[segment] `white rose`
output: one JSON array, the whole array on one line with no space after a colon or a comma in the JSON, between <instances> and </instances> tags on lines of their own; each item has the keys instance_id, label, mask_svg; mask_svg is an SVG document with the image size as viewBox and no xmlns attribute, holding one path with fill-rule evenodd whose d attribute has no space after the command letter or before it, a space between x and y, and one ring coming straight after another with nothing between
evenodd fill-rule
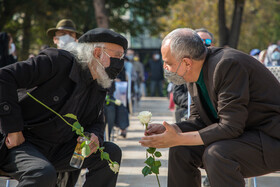
<instances>
[{"instance_id":1,"label":"white rose","mask_svg":"<svg viewBox=\"0 0 280 187\"><path fill-rule=\"evenodd\" d=\"M115 105L120 106L121 105L121 101L117 99L115 101Z\"/></svg>"},{"instance_id":2,"label":"white rose","mask_svg":"<svg viewBox=\"0 0 280 187\"><path fill-rule=\"evenodd\" d=\"M152 115L152 113L148 111L143 111L139 113L138 118L143 125L146 124L148 124L150 122Z\"/></svg>"},{"instance_id":3,"label":"white rose","mask_svg":"<svg viewBox=\"0 0 280 187\"><path fill-rule=\"evenodd\" d=\"M119 164L116 162L112 162L114 163L109 163L110 169L116 174L118 171L119 173L119 168L120 168Z\"/></svg>"}]
</instances>

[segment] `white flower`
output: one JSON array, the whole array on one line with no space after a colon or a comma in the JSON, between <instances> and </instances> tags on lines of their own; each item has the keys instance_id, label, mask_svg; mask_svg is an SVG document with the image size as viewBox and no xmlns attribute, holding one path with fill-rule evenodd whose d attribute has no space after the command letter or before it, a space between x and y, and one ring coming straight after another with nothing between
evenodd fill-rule
<instances>
[{"instance_id":1,"label":"white flower","mask_svg":"<svg viewBox=\"0 0 280 187\"><path fill-rule=\"evenodd\" d=\"M119 164L116 162L112 162L114 163L109 163L110 169L116 174L118 171L119 173L119 168L120 168Z\"/></svg>"},{"instance_id":2,"label":"white flower","mask_svg":"<svg viewBox=\"0 0 280 187\"><path fill-rule=\"evenodd\" d=\"M145 125L149 123L151 119L152 115L152 113L148 111L143 111L139 113L138 118L143 125Z\"/></svg>"},{"instance_id":3,"label":"white flower","mask_svg":"<svg viewBox=\"0 0 280 187\"><path fill-rule=\"evenodd\" d=\"M115 101L115 105L120 106L121 105L121 101L117 99Z\"/></svg>"}]
</instances>

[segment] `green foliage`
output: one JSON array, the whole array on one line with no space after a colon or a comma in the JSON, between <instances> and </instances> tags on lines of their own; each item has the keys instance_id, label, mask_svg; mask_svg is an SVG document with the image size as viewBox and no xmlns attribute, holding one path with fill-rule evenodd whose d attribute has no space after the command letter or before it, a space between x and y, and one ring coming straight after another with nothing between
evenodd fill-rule
<instances>
[{"instance_id":1,"label":"green foliage","mask_svg":"<svg viewBox=\"0 0 280 187\"><path fill-rule=\"evenodd\" d=\"M157 151L156 153L155 151L155 156L157 157L161 157L163 155L161 153Z\"/></svg>"},{"instance_id":2,"label":"green foliage","mask_svg":"<svg viewBox=\"0 0 280 187\"><path fill-rule=\"evenodd\" d=\"M144 177L150 174L154 173L156 176L159 187L160 187L160 184L158 176L159 172L159 168L161 167L161 161L159 161L155 160L155 157L160 157L161 155L162 154L158 151L156 151L156 148L149 147L151 148L146 149L146 153L148 156L148 153L152 155L148 157L144 163L148 164L142 169L142 173L144 176Z\"/></svg>"},{"instance_id":3,"label":"green foliage","mask_svg":"<svg viewBox=\"0 0 280 187\"><path fill-rule=\"evenodd\" d=\"M263 49L267 48L268 44L272 42L273 43L280 39L280 2L277 0L269 0L265 1L259 0L246 0L242 19L242 23L238 46L237 48L247 53L254 48ZM195 29L204 27L214 34L214 45L218 47L219 43L218 8L218 0L212 0L207 1L201 0L190 0L186 1L180 0L173 0L166 9L170 9L169 14L158 19L158 22L166 29L161 33L164 36L175 28L186 27ZM225 0L226 23L228 28L230 29L234 6L234 1L230 0Z\"/></svg>"},{"instance_id":4,"label":"green foliage","mask_svg":"<svg viewBox=\"0 0 280 187\"><path fill-rule=\"evenodd\" d=\"M64 117L73 118L71 119L78 120L77 118L78 117L73 114L67 113L69 114L64 115Z\"/></svg>"},{"instance_id":5,"label":"green foliage","mask_svg":"<svg viewBox=\"0 0 280 187\"><path fill-rule=\"evenodd\" d=\"M156 150L156 148L153 148L151 147L147 149L147 152L151 154L153 154Z\"/></svg>"},{"instance_id":6,"label":"green foliage","mask_svg":"<svg viewBox=\"0 0 280 187\"><path fill-rule=\"evenodd\" d=\"M155 161L155 159L154 158L150 156L145 162L147 165L152 166L153 166L153 165Z\"/></svg>"},{"instance_id":7,"label":"green foliage","mask_svg":"<svg viewBox=\"0 0 280 187\"><path fill-rule=\"evenodd\" d=\"M105 159L103 160L109 160L110 158L108 153L106 152L101 152L101 160Z\"/></svg>"},{"instance_id":8,"label":"green foliage","mask_svg":"<svg viewBox=\"0 0 280 187\"><path fill-rule=\"evenodd\" d=\"M25 60L27 55L24 51L24 56L20 56L22 49L28 53L38 54L40 47L44 44L54 47L56 47L53 43L52 38L49 38L46 34L47 29L54 28L59 20L66 18L72 19L75 23L78 31L84 32L97 27L94 8L93 4L93 0L81 0L79 1L71 0L0 0L0 30L10 32L14 39L17 49L19 60ZM167 13L169 0L163 0L159 1L155 0L114 0L112 1L107 1L105 6L109 19L109 27L118 32L125 33L129 33L134 36L141 34L146 30L150 31L154 36L164 29L157 23L157 18ZM23 26L25 22L27 15L31 17L28 29L29 35L24 35ZM23 45L22 41L26 41L30 42L27 49L23 49ZM131 15L128 18L127 15Z\"/></svg>"},{"instance_id":9,"label":"green foliage","mask_svg":"<svg viewBox=\"0 0 280 187\"><path fill-rule=\"evenodd\" d=\"M147 166L145 166L142 170L142 175L143 173L144 177L150 174L152 174L151 168Z\"/></svg>"}]
</instances>

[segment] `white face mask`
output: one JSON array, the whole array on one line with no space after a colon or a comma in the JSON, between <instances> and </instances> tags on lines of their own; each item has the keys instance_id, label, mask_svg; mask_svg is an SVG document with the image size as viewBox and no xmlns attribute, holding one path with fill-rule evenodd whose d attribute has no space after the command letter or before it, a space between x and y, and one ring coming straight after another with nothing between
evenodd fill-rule
<instances>
[{"instance_id":1,"label":"white face mask","mask_svg":"<svg viewBox=\"0 0 280 187\"><path fill-rule=\"evenodd\" d=\"M159 60L160 59L160 55L159 54L155 54L154 57L155 60Z\"/></svg>"},{"instance_id":2,"label":"white face mask","mask_svg":"<svg viewBox=\"0 0 280 187\"><path fill-rule=\"evenodd\" d=\"M69 35L67 33L66 35L60 36L58 37L59 41L58 44L57 44L60 49L63 49L66 45L67 44L75 41L75 39Z\"/></svg>"},{"instance_id":3,"label":"white face mask","mask_svg":"<svg viewBox=\"0 0 280 187\"><path fill-rule=\"evenodd\" d=\"M11 47L9 49L9 55L13 54L14 53L16 48L14 43L11 43Z\"/></svg>"}]
</instances>

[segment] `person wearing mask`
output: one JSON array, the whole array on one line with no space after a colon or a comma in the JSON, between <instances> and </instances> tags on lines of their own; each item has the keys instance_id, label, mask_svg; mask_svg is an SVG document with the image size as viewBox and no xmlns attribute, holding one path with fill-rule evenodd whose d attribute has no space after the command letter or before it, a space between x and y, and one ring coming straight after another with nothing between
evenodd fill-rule
<instances>
[{"instance_id":1,"label":"person wearing mask","mask_svg":"<svg viewBox=\"0 0 280 187\"><path fill-rule=\"evenodd\" d=\"M157 52L152 55L152 59L148 62L149 75L150 83L150 92L151 96L156 96L156 91L158 94L158 96L162 97L163 95L162 89L164 77L163 75L163 71L161 58L159 52L158 54Z\"/></svg>"},{"instance_id":2,"label":"person wearing mask","mask_svg":"<svg viewBox=\"0 0 280 187\"><path fill-rule=\"evenodd\" d=\"M80 37L78 43L74 42L70 44L63 50L51 48L45 49L38 55L25 61L15 63L0 69L0 88L1 92L0 115L0 169L19 181L19 186L29 186L52 187L56 184L57 176L56 172L78 170L68 165L78 141L78 137L67 124L53 113L26 95L18 98L17 90L21 88L34 89L29 93L61 115L70 113L75 115L85 132L91 133L90 146L90 154L84 161L82 168L88 168L84 187L115 187L118 175L111 171L106 160L101 160L99 150L96 154L97 146L104 146L112 161L121 162L121 149L113 143L104 141L104 131L105 127L103 108L107 89L123 67L124 52L127 48L127 39L121 35L108 29L98 28L89 31ZM72 186L76 185L74 180Z\"/></svg>"},{"instance_id":3,"label":"person wearing mask","mask_svg":"<svg viewBox=\"0 0 280 187\"><path fill-rule=\"evenodd\" d=\"M67 44L72 42L76 42L77 40L81 35L81 33L80 32L76 30L76 26L74 22L70 19L62 19L57 23L56 28L52 28L48 29L46 33L47 33L48 37L51 37L49 38L53 39L53 43L58 46L56 47L59 49L63 49L66 45Z\"/></svg>"},{"instance_id":4,"label":"person wearing mask","mask_svg":"<svg viewBox=\"0 0 280 187\"><path fill-rule=\"evenodd\" d=\"M0 32L0 68L8 65L11 64L15 63L17 61L16 50L15 44L13 43L13 39L10 33L4 32Z\"/></svg>"},{"instance_id":5,"label":"person wearing mask","mask_svg":"<svg viewBox=\"0 0 280 187\"><path fill-rule=\"evenodd\" d=\"M240 51L230 48L224 48L206 47L199 36L194 30L187 28L173 30L163 39L161 48L166 78L175 84L179 85L187 83L188 89L192 98L191 115L186 121L170 125L166 121L161 124L150 124L140 142L142 146L158 148L170 147L169 151L168 172L168 187L175 187L187 186L195 187L201 186L201 175L198 167L205 168L211 187L229 186L234 187L246 186L244 178L267 174L279 170L280 166L279 158L280 154L280 97L280 83L272 73L256 59Z\"/></svg>"},{"instance_id":6,"label":"person wearing mask","mask_svg":"<svg viewBox=\"0 0 280 187\"><path fill-rule=\"evenodd\" d=\"M265 63L266 66L276 66L280 65L280 48L275 44L273 44L268 47L264 63Z\"/></svg>"},{"instance_id":7,"label":"person wearing mask","mask_svg":"<svg viewBox=\"0 0 280 187\"><path fill-rule=\"evenodd\" d=\"M174 102L176 105L176 109L175 114L176 122L181 122L181 119L185 116L188 109L187 103L188 101L188 92L186 84L182 84L184 85L175 85L173 89L173 98ZM213 43L214 37L213 39L213 34L206 29L204 28L200 28L195 30L195 32L199 35L203 42L206 47L209 47L214 46ZM207 180L205 180L207 184L208 184ZM209 186L207 185L205 184L205 186Z\"/></svg>"}]
</instances>

